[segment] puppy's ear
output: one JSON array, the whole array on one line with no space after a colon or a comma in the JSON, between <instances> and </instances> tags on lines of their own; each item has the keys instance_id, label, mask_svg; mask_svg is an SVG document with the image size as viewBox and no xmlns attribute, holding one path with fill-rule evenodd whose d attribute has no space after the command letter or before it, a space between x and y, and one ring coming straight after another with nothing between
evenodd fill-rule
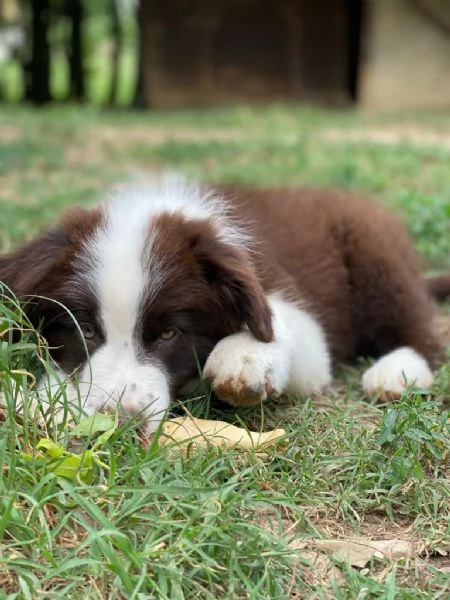
<instances>
[{"instance_id":1,"label":"puppy's ear","mask_svg":"<svg viewBox=\"0 0 450 600\"><path fill-rule=\"evenodd\" d=\"M49 231L8 253L0 256L0 282L4 283L18 298L26 297L32 295L45 295L45 291L53 270L60 262L68 246L68 238L64 229L58 228Z\"/></svg>"},{"instance_id":2,"label":"puppy's ear","mask_svg":"<svg viewBox=\"0 0 450 600\"><path fill-rule=\"evenodd\" d=\"M244 250L224 243L216 242L198 246L197 259L209 284L214 287L219 297L221 309L235 321L246 323L254 337L260 341L265 342L273 342L272 314L265 293L252 265L248 253Z\"/></svg>"}]
</instances>

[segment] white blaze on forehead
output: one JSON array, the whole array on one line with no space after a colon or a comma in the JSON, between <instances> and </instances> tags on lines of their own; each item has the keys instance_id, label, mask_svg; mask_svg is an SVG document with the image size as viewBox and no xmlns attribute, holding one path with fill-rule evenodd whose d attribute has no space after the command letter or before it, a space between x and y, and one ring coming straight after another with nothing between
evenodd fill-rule
<instances>
[{"instance_id":1,"label":"white blaze on forehead","mask_svg":"<svg viewBox=\"0 0 450 600\"><path fill-rule=\"evenodd\" d=\"M142 206L124 202L119 204L113 203L108 207L105 225L97 231L88 248L89 253L95 264L91 282L98 296L102 319L108 343L121 342L129 342L132 338L140 303L145 287L146 280L143 267L142 260L148 227L148 214L143 213Z\"/></svg>"},{"instance_id":2,"label":"white blaze on forehead","mask_svg":"<svg viewBox=\"0 0 450 600\"><path fill-rule=\"evenodd\" d=\"M145 180L142 185L125 186L117 190L113 195L111 204L142 205L149 215L170 214L180 214L188 220L209 220L217 225L216 231L218 239L232 245L247 246L250 240L249 236L242 225L237 226L230 216L230 206L226 199L212 190L204 188L196 184L186 182L182 177L170 176L163 176L161 180Z\"/></svg>"},{"instance_id":3,"label":"white blaze on forehead","mask_svg":"<svg viewBox=\"0 0 450 600\"><path fill-rule=\"evenodd\" d=\"M155 297L161 288L164 278L164 258L156 252L157 227L152 227L152 220L162 214L178 214L189 220L210 220L215 221L218 238L232 245L243 245L247 240L245 232L233 226L228 220L226 201L194 185L190 185L178 180L172 180L161 185L142 187L125 187L118 190L104 206L105 220L84 248L84 254L80 259L82 276L99 300L102 320L108 343L124 343L132 340L143 297Z\"/></svg>"}]
</instances>

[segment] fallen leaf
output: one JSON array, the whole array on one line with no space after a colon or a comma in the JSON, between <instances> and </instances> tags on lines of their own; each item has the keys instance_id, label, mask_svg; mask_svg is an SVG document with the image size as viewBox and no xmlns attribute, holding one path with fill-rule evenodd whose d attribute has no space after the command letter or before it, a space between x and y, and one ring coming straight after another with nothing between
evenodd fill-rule
<instances>
[{"instance_id":1,"label":"fallen leaf","mask_svg":"<svg viewBox=\"0 0 450 600\"><path fill-rule=\"evenodd\" d=\"M92 472L94 463L91 451L85 451L83 455L68 454L63 457L53 465L48 465L48 469L53 471L58 476L74 480L79 476L82 481L89 482L91 481Z\"/></svg>"},{"instance_id":2,"label":"fallen leaf","mask_svg":"<svg viewBox=\"0 0 450 600\"><path fill-rule=\"evenodd\" d=\"M285 436L285 430L278 429L267 432L254 432L220 421L200 419L189 417L180 417L167 421L163 425L159 440L160 445L166 445L172 443L182 446L181 451L188 454L198 448L218 447L237 448L243 450L259 450L275 444Z\"/></svg>"},{"instance_id":3,"label":"fallen leaf","mask_svg":"<svg viewBox=\"0 0 450 600\"><path fill-rule=\"evenodd\" d=\"M100 432L105 432L114 427L115 425L115 420L110 414L97 412L94 415L83 418L69 433L69 435L77 437L88 437L96 434Z\"/></svg>"},{"instance_id":4,"label":"fallen leaf","mask_svg":"<svg viewBox=\"0 0 450 600\"><path fill-rule=\"evenodd\" d=\"M303 566L303 572L302 579L311 586L316 586L321 585L328 586L333 582L339 585L343 583L345 579L340 569L326 556L318 552L310 551L301 553L301 557L307 564Z\"/></svg>"},{"instance_id":5,"label":"fallen leaf","mask_svg":"<svg viewBox=\"0 0 450 600\"><path fill-rule=\"evenodd\" d=\"M46 438L42 438L38 443L36 447L39 450L44 449L49 457L54 458L58 458L62 457L65 453L64 448L59 444L50 439Z\"/></svg>"},{"instance_id":6,"label":"fallen leaf","mask_svg":"<svg viewBox=\"0 0 450 600\"><path fill-rule=\"evenodd\" d=\"M433 548L433 553L442 556L450 556L450 546L444 545L446 546L440 546Z\"/></svg>"},{"instance_id":7,"label":"fallen leaf","mask_svg":"<svg viewBox=\"0 0 450 600\"><path fill-rule=\"evenodd\" d=\"M413 544L408 541L399 539L383 540L373 540L362 538L356 538L354 539L328 540L314 540L314 546L319 550L333 555L335 559L353 566L363 568L373 558L387 558L391 559L410 558L416 555Z\"/></svg>"},{"instance_id":8,"label":"fallen leaf","mask_svg":"<svg viewBox=\"0 0 450 600\"><path fill-rule=\"evenodd\" d=\"M95 466L100 466L106 469L110 467L101 461L94 449L84 451L78 454L67 451L63 446L48 438L41 438L36 446L38 453L34 458L38 459L44 459L44 463L40 462L36 463L46 472L52 472L59 477L75 480L79 478L82 482L89 483L93 480ZM22 453L21 457L26 461L34 460L32 454Z\"/></svg>"}]
</instances>

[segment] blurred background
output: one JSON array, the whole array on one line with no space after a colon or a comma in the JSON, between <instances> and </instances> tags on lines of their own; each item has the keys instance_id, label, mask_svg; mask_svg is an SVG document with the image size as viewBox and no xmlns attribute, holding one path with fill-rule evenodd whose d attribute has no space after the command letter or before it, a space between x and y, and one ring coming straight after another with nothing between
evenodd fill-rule
<instances>
[{"instance_id":1,"label":"blurred background","mask_svg":"<svg viewBox=\"0 0 450 600\"><path fill-rule=\"evenodd\" d=\"M148 174L171 168L193 179L267 186L321 186L354 190L374 197L401 213L429 270L449 269L450 263L450 0L140 0L0 0L0 249L7 248L49 225L66 206L92 201L136 172Z\"/></svg>"},{"instance_id":2,"label":"blurred background","mask_svg":"<svg viewBox=\"0 0 450 600\"><path fill-rule=\"evenodd\" d=\"M157 108L173 108L243 102L304 101L342 107L351 104L366 108L428 108L450 106L450 2L446 0L236 0L140 0L0 0L0 99L5 102L30 102L37 105L71 101L100 105Z\"/></svg>"}]
</instances>

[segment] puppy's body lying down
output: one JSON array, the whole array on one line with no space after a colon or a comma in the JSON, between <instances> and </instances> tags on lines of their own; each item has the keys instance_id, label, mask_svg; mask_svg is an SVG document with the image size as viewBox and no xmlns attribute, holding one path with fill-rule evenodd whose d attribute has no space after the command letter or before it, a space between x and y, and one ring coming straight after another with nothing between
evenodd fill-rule
<instances>
[{"instance_id":1,"label":"puppy's body lying down","mask_svg":"<svg viewBox=\"0 0 450 600\"><path fill-rule=\"evenodd\" d=\"M78 383L68 387L69 399L80 394L87 414L120 403L125 412L145 415L148 431L155 428L167 410L171 396L197 374L200 365L218 397L234 405L251 404L285 391L309 396L330 384L333 361L350 360L360 355L379 357L363 375L363 387L367 393L399 394L407 383L427 387L433 382L431 368L440 351L431 329L432 307L428 287L443 299L450 291L449 277L425 283L410 240L397 220L377 205L352 195L329 191L221 189L217 192L176 182L140 189L122 189L107 202L89 210L77 209L68 213L56 227L0 259L0 278L26 304L25 309L32 323L41 326L60 370Z\"/></svg>"}]
</instances>

